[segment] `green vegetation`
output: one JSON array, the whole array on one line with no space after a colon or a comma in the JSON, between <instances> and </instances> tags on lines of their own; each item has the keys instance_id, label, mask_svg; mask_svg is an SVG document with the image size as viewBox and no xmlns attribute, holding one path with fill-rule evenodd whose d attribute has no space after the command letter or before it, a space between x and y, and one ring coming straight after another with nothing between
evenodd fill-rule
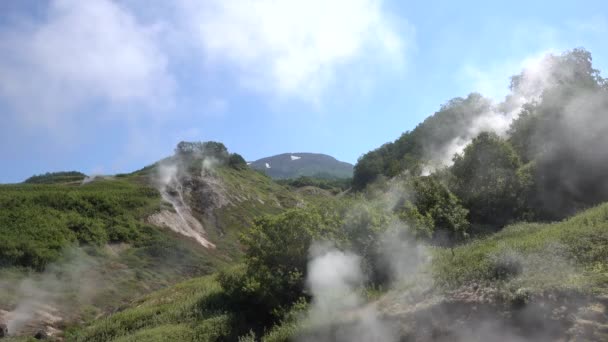
<instances>
[{"instance_id":1,"label":"green vegetation","mask_svg":"<svg viewBox=\"0 0 608 342\"><path fill-rule=\"evenodd\" d=\"M455 157L451 171L454 180L453 189L470 211L469 216L472 222L501 227L514 218L520 217L519 212L522 206L520 194L522 182L519 178L518 169L522 166L519 158L511 146L494 134L482 133L471 142L465 149L464 153Z\"/></svg>"},{"instance_id":2,"label":"green vegetation","mask_svg":"<svg viewBox=\"0 0 608 342\"><path fill-rule=\"evenodd\" d=\"M230 326L229 318L217 304L216 298L221 293L221 288L214 277L205 277L187 281L176 286L142 297L132 304L132 308L99 320L84 330L68 333L68 340L81 341L154 341L177 340L186 341L190 340L207 341L214 341L218 337L224 335Z\"/></svg>"},{"instance_id":3,"label":"green vegetation","mask_svg":"<svg viewBox=\"0 0 608 342\"><path fill-rule=\"evenodd\" d=\"M124 242L138 244L147 239L147 229L140 219L158 209L161 201L156 190L144 185L124 180L102 180L83 185L37 185L29 184L0 186L0 265L16 265L30 267L41 270L48 264L57 259L65 248L75 245L90 245L101 246L107 243Z\"/></svg>"},{"instance_id":4,"label":"green vegetation","mask_svg":"<svg viewBox=\"0 0 608 342\"><path fill-rule=\"evenodd\" d=\"M236 153L232 153L229 158L228 163L229 166L233 168L241 170L247 168L247 164L244 158L240 155Z\"/></svg>"},{"instance_id":5,"label":"green vegetation","mask_svg":"<svg viewBox=\"0 0 608 342\"><path fill-rule=\"evenodd\" d=\"M255 314L278 313L267 306L271 303L292 302L291 310L282 311L282 320L273 319L278 325L258 332L257 336L264 336L261 341L286 341L298 334L299 328L294 314L305 309L305 304L297 300L307 251L300 243L306 246L312 234L337 233L330 229L317 229L311 225L322 222L320 216L299 211L293 211L279 216L258 221L255 230L248 238L255 249L249 255L248 266L228 269L219 276L221 287L214 276L192 280L139 299L129 309L97 321L80 331L74 331L74 341L142 341L150 337L159 338L178 331L183 341L197 341L204 336L210 336L208 340L234 340L236 336L249 335L246 322L259 329L260 320ZM448 249L436 248L431 270L439 291L454 289L473 282L481 286L498 286L512 292L522 288L532 291L564 290L606 293L608 282L608 229L608 203L559 223L551 224L518 224L507 227L498 234L455 248L454 256ZM293 232L289 225L301 220L310 223L302 232ZM285 268L275 270L266 268L270 264ZM276 233L291 232L286 238ZM250 296L245 304L243 294ZM257 275L252 269L261 271ZM257 298L260 302L250 302Z\"/></svg>"},{"instance_id":6,"label":"green vegetation","mask_svg":"<svg viewBox=\"0 0 608 342\"><path fill-rule=\"evenodd\" d=\"M433 267L436 282L442 286L453 288L472 283L508 282L509 286L516 288L533 288L540 291L556 288L607 292L608 285L608 204L604 204L559 223L545 224L525 223L512 225L493 235L456 248L455 255L440 250L436 255Z\"/></svg>"},{"instance_id":7,"label":"green vegetation","mask_svg":"<svg viewBox=\"0 0 608 342\"><path fill-rule=\"evenodd\" d=\"M562 219L579 211L608 200L608 189L603 178L608 171L605 133L608 129L608 122L605 118L605 109L608 105L608 83L593 66L590 53L582 49L575 49L560 55L550 55L542 62L548 69L544 86L539 99L532 99L524 105L519 116L513 121L504 139L490 133L481 131L464 150L461 154L447 155L455 142L464 141L474 125L488 113L507 116L508 111L513 109L513 100L527 95L530 87L528 77L524 72L512 78L511 93L504 102L494 106L490 101L477 94L451 100L412 131L404 133L400 138L362 156L355 166L353 185L356 189L363 189L371 183L406 173L412 176L418 176L435 167L438 159L453 158L453 166L437 172L469 212L467 218L476 232L499 229L508 223L524 220L548 221Z\"/></svg>"},{"instance_id":8,"label":"green vegetation","mask_svg":"<svg viewBox=\"0 0 608 342\"><path fill-rule=\"evenodd\" d=\"M418 177L409 179L407 188L405 192L413 194L413 198L406 198L397 206L395 210L401 219L410 225L419 237L423 237L435 244L450 246L463 240L468 237L469 225L467 218L468 210L464 208L456 196L434 176Z\"/></svg>"},{"instance_id":9,"label":"green vegetation","mask_svg":"<svg viewBox=\"0 0 608 342\"><path fill-rule=\"evenodd\" d=\"M422 168L427 161L433 157L433 152L466 132L476 118L490 110L491 106L490 100L484 98L479 94L474 93L465 98L456 98L451 100L438 111L426 119L410 132L403 133L400 138L391 143L387 143L375 150L367 153L360 157L354 168L353 186L358 189L363 189L367 185L376 180L381 176L391 178L407 170L413 175L418 175L422 172Z\"/></svg>"},{"instance_id":10,"label":"green vegetation","mask_svg":"<svg viewBox=\"0 0 608 342\"><path fill-rule=\"evenodd\" d=\"M321 189L328 190L335 194L348 190L351 186L352 180L351 178L330 178L301 176L295 179L283 179L277 180L277 183L285 185L296 188L311 187L316 187Z\"/></svg>"},{"instance_id":11,"label":"green vegetation","mask_svg":"<svg viewBox=\"0 0 608 342\"><path fill-rule=\"evenodd\" d=\"M131 174L102 178L86 183L0 185L0 269L0 308L11 311L16 308L22 299L21 288L23 281L32 282L43 291L52 291L50 303L68 323L89 319L123 305L137 296L175 283L191 277L209 274L240 261L244 253L238 236L259 215L278 212L302 202L302 197L292 193L266 176L243 166L244 161L235 154L229 154L224 166L217 157L222 152L221 144L201 144L216 152L212 168L204 169L205 156L192 154L169 158ZM218 182L217 188L207 188L188 203L207 231L207 238L216 245L216 249L206 249L193 240L165 228L151 225L147 217L162 210L172 212L173 208L167 203L162 202L159 192L153 187L160 163L178 162L183 172L180 176L195 192L208 181ZM80 294L83 290L89 292L88 279L98 279L94 290L84 298ZM222 196L224 205L218 208L212 207L216 196ZM204 173L208 173L205 179L196 177ZM79 277L85 278L88 282L83 283ZM50 278L53 284L46 285Z\"/></svg>"},{"instance_id":12,"label":"green vegetation","mask_svg":"<svg viewBox=\"0 0 608 342\"><path fill-rule=\"evenodd\" d=\"M46 184L61 183L80 182L85 179L86 175L80 172L74 171L67 172L59 172L47 173L40 175L36 175L29 178L24 181L24 183L31 184Z\"/></svg>"}]
</instances>

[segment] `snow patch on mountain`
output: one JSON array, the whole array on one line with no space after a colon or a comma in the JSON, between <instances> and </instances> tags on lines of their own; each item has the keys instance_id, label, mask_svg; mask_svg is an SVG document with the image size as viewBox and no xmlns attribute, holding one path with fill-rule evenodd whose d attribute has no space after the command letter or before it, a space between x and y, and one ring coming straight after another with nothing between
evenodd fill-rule
<instances>
[{"instance_id":1,"label":"snow patch on mountain","mask_svg":"<svg viewBox=\"0 0 608 342\"><path fill-rule=\"evenodd\" d=\"M301 159L301 157L293 155L290 156L290 157L292 161L296 160Z\"/></svg>"}]
</instances>

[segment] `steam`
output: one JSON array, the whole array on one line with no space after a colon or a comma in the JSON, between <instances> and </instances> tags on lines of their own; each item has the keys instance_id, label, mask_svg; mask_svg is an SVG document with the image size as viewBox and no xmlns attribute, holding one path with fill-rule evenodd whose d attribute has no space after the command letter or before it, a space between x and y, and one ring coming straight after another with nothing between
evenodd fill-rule
<instances>
[{"instance_id":1,"label":"steam","mask_svg":"<svg viewBox=\"0 0 608 342\"><path fill-rule=\"evenodd\" d=\"M369 278L361 256L327 243L316 243L311 246L306 282L312 301L306 315L300 322L298 342L389 341L411 340L422 341L503 341L518 342L554 340L565 335L578 309L587 304L573 296L565 296L563 300L557 300L553 297L530 297L534 292L522 286L527 278L533 275L536 280L554 283L573 281L581 274L569 259L567 248L557 243L548 243L544 249L535 253L522 254L517 250L504 246L493 253L485 255L503 285L509 286L515 299L503 299L505 289L498 290L498 285L473 284L448 292L438 290L427 268L431 261L431 248L416 240L407 225L398 220L392 220L379 239L377 249L391 281L387 292L378 299L369 299L365 291ZM415 198L414 194L403 187L397 178L390 181L388 188L372 193L373 198L352 208L354 212L365 210L366 205L376 205L391 211L402 198ZM512 308L513 303L520 303L521 308Z\"/></svg>"},{"instance_id":2,"label":"steam","mask_svg":"<svg viewBox=\"0 0 608 342\"><path fill-rule=\"evenodd\" d=\"M410 233L408 227L401 222L393 222L391 226L383 234L381 238L381 255L389 270L391 278L394 282L400 283L414 281L424 281L425 276L422 272L424 266L429 264L431 260L431 255L427 246L417 241Z\"/></svg>"},{"instance_id":3,"label":"steam","mask_svg":"<svg viewBox=\"0 0 608 342\"><path fill-rule=\"evenodd\" d=\"M307 280L308 287L313 295L313 307L311 311L311 318L320 322L325 322L344 310L351 310L357 308L363 301L355 290L364 283L365 278L360 266L361 258L355 254L340 251L330 246L322 244L316 244L311 247L310 251L312 258L308 266L309 273Z\"/></svg>"},{"instance_id":4,"label":"steam","mask_svg":"<svg viewBox=\"0 0 608 342\"><path fill-rule=\"evenodd\" d=\"M212 173L215 169L220 163L220 162L217 158L210 156L212 157L207 157L203 159L202 164L202 172L209 173L207 174Z\"/></svg>"},{"instance_id":5,"label":"steam","mask_svg":"<svg viewBox=\"0 0 608 342\"><path fill-rule=\"evenodd\" d=\"M81 183L81 185L85 185L95 181L99 179L106 180L110 180L115 178L112 176L107 176L99 174L92 174L94 175L89 175L84 178Z\"/></svg>"},{"instance_id":6,"label":"steam","mask_svg":"<svg viewBox=\"0 0 608 342\"><path fill-rule=\"evenodd\" d=\"M351 341L355 342L362 341L397 341L396 331L387 323L380 318L378 312L374 306L362 306L365 302L360 293L360 287L365 282L366 278L361 269L361 258L354 254L338 250L325 244L314 244L310 250L312 259L308 266L307 285L313 297L312 305L308 315L308 323L314 326L321 326L330 322L335 322L336 318L346 315L354 319L345 326L338 326L335 331L327 331L323 329L316 336L302 338L301 341L335 341L344 342Z\"/></svg>"},{"instance_id":7,"label":"steam","mask_svg":"<svg viewBox=\"0 0 608 342\"><path fill-rule=\"evenodd\" d=\"M493 132L501 137L505 137L512 122L519 117L525 105L536 103L541 100L544 91L557 84L559 80L568 77L572 71L557 68L555 57L549 54L537 58L527 59L524 63L524 68L521 74L515 78L511 93L505 97L504 102L496 103L482 97L468 103L468 107L462 109L467 112L475 112L483 108L471 121L466 123L458 134L445 144L438 146L425 146L425 157L427 161L422 170L422 175L426 176L443 167L452 166L454 154L461 154L467 145L482 132Z\"/></svg>"},{"instance_id":8,"label":"steam","mask_svg":"<svg viewBox=\"0 0 608 342\"><path fill-rule=\"evenodd\" d=\"M93 258L80 249L69 249L64 254L64 260L49 265L43 273L33 275L15 283L8 280L0 281L1 287L15 293L16 305L12 311L6 313L4 319L8 328L8 332L13 335L20 332L30 325L37 326L42 323L46 331L52 334L55 330L51 327L66 318L59 316L59 312L68 312L79 304L91 304L94 298L104 287L103 276L97 272L99 263Z\"/></svg>"},{"instance_id":9,"label":"steam","mask_svg":"<svg viewBox=\"0 0 608 342\"><path fill-rule=\"evenodd\" d=\"M375 341L390 342L399 340L399 329L393 320L389 319L379 310L377 301L370 304L364 293L370 276L362 266L362 257L352 252L339 250L334 245L326 243L315 243L309 248L310 260L308 265L306 283L313 300L303 326L312 328L312 333L306 333L299 340L306 341L335 341L342 342ZM375 247L379 253L379 267L387 271L391 286L397 287L406 284L420 283L430 287L429 278L422 272L431 260L431 256L426 245L416 240L407 225L397 220L392 220L378 238L379 244ZM352 208L353 212L364 210L366 205L375 205L391 211L401 198L412 195L402 189L400 182L394 182L385 191L375 194L374 203L364 203Z\"/></svg>"},{"instance_id":10,"label":"steam","mask_svg":"<svg viewBox=\"0 0 608 342\"><path fill-rule=\"evenodd\" d=\"M184 189L180 179L183 175L183 167L179 159L176 161L162 162L158 167L155 182L163 200L171 205L175 211L177 218L167 212L161 212L154 215L149 218L152 223L167 226L176 232L194 239L203 246L207 248L215 248L215 245L206 239L206 233L202 224L193 216L192 211L184 197ZM214 158L205 158L202 163L202 167L203 171L212 169L217 162Z\"/></svg>"}]
</instances>

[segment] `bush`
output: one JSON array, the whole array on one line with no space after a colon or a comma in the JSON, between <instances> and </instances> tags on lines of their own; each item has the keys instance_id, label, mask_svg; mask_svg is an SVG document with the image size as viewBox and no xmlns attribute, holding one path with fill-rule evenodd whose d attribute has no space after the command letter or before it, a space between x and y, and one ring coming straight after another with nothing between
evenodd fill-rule
<instances>
[{"instance_id":1,"label":"bush","mask_svg":"<svg viewBox=\"0 0 608 342\"><path fill-rule=\"evenodd\" d=\"M25 180L24 183L31 184L49 184L56 183L77 182L81 181L87 176L81 172L73 171L69 171L67 172L59 172L47 173L40 175L35 175Z\"/></svg>"},{"instance_id":2,"label":"bush","mask_svg":"<svg viewBox=\"0 0 608 342\"><path fill-rule=\"evenodd\" d=\"M266 216L256 219L251 229L242 235L241 239L246 251L245 266L224 272L218 278L224 290L233 312L239 312L244 321L259 327L270 327L288 311L294 302L304 295L306 268L308 261L308 251L313 241L327 239L335 235L337 223L332 216L327 216L315 209L292 209L275 216Z\"/></svg>"},{"instance_id":3,"label":"bush","mask_svg":"<svg viewBox=\"0 0 608 342\"><path fill-rule=\"evenodd\" d=\"M229 158L228 163L229 166L235 169L240 170L247 168L247 163L244 158L240 155L236 153L232 153Z\"/></svg>"}]
</instances>

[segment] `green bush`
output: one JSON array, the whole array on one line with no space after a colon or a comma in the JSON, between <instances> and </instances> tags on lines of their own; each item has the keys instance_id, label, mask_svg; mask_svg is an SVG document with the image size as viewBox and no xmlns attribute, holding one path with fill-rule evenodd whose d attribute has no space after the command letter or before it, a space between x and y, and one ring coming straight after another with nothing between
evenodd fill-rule
<instances>
[{"instance_id":1,"label":"green bush","mask_svg":"<svg viewBox=\"0 0 608 342\"><path fill-rule=\"evenodd\" d=\"M305 279L309 248L314 241L329 239L334 236L338 225L336 218L314 209L292 209L275 216L266 216L256 219L251 229L242 235L241 241L245 249L246 258L244 267L221 273L218 279L226 294L226 300L233 311L239 313L243 320L258 327L269 327L283 316L298 299L304 295Z\"/></svg>"}]
</instances>

